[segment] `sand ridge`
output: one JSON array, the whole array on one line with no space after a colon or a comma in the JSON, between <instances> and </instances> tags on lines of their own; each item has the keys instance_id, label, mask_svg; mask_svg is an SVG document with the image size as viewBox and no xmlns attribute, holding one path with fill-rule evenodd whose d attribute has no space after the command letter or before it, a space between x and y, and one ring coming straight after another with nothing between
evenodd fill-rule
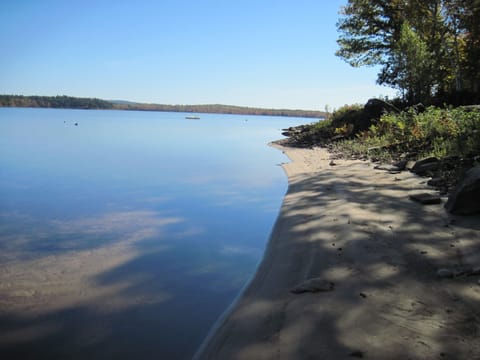
<instances>
[{"instance_id":1,"label":"sand ridge","mask_svg":"<svg viewBox=\"0 0 480 360\"><path fill-rule=\"evenodd\" d=\"M425 185L426 180L407 172L394 174L374 169L373 163L357 160L331 160L331 155L324 148L302 149L275 145L293 161L283 166L289 180L289 188L284 200L264 257L255 276L229 314L224 318L213 336L209 338L196 358L201 359L453 359L480 359L480 287L478 275L453 278L440 278L436 272L442 268L462 268L480 265L480 216L455 217L446 213L442 205L423 206L410 200L408 195L435 191ZM322 278L335 284L334 291L294 294L290 290L300 283L311 278Z\"/></svg>"}]
</instances>

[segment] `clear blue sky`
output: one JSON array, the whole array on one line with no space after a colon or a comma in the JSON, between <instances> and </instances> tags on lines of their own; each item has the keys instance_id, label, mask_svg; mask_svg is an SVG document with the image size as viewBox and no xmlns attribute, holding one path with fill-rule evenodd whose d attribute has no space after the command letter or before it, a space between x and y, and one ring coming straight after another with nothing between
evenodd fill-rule
<instances>
[{"instance_id":1,"label":"clear blue sky","mask_svg":"<svg viewBox=\"0 0 480 360\"><path fill-rule=\"evenodd\" d=\"M369 97L395 94L391 89L375 85L377 68L353 68L334 55L336 48L338 11L347 0L243 0L239 1L215 0L85 0L81 1L41 0L3 0L0 4L0 39L2 50L0 58L0 94L64 95L172 104L203 104L210 103L281 108L324 109L326 105L335 108L347 103L365 102Z\"/></svg>"}]
</instances>

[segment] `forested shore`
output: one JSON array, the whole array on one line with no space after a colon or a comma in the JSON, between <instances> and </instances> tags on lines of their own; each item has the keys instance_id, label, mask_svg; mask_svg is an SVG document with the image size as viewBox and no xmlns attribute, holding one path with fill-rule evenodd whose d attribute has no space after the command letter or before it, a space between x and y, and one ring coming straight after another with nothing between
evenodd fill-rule
<instances>
[{"instance_id":1,"label":"forested shore","mask_svg":"<svg viewBox=\"0 0 480 360\"><path fill-rule=\"evenodd\" d=\"M337 55L354 67L367 66L377 66L379 70L377 83L397 89L400 95L399 100L405 105L414 105L420 102L424 105L468 105L480 102L480 0L434 0L376 1L350 0L341 10L337 26L339 34Z\"/></svg>"},{"instance_id":2,"label":"forested shore","mask_svg":"<svg viewBox=\"0 0 480 360\"><path fill-rule=\"evenodd\" d=\"M112 101L93 98L82 98L66 96L33 96L11 95L0 95L0 107L66 108L71 109L101 109L124 110L150 111L173 112L234 114L245 115L280 116L316 118L318 119L326 117L326 113L321 111L307 110L273 109L214 104L196 105L178 105L138 103L125 101Z\"/></svg>"}]
</instances>

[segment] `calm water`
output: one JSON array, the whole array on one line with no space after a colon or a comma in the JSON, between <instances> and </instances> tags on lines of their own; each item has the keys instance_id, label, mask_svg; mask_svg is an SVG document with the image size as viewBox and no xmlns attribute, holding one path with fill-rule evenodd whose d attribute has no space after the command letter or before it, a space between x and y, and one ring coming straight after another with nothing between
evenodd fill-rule
<instances>
[{"instance_id":1,"label":"calm water","mask_svg":"<svg viewBox=\"0 0 480 360\"><path fill-rule=\"evenodd\" d=\"M91 359L187 359L191 357L215 321L234 299L252 274L261 257L287 186L286 178L278 164L287 160L280 152L267 146L267 142L280 138L280 129L310 121L305 119L218 115L201 115L201 120L185 120L185 114L176 113L28 109L0 109L0 358Z\"/></svg>"}]
</instances>

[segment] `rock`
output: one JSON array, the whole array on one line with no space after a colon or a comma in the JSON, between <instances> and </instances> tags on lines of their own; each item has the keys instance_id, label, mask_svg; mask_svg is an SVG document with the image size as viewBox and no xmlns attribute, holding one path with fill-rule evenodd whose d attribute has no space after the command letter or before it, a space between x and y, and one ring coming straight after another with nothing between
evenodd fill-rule
<instances>
[{"instance_id":1,"label":"rock","mask_svg":"<svg viewBox=\"0 0 480 360\"><path fill-rule=\"evenodd\" d=\"M371 118L378 119L383 115L387 113L398 113L401 111L391 104L385 101L375 98L373 98L368 100L364 107L364 112Z\"/></svg>"},{"instance_id":2,"label":"rock","mask_svg":"<svg viewBox=\"0 0 480 360\"><path fill-rule=\"evenodd\" d=\"M452 278L454 276L454 272L452 270L444 268L442 268L437 271L437 276L443 278Z\"/></svg>"},{"instance_id":3,"label":"rock","mask_svg":"<svg viewBox=\"0 0 480 360\"><path fill-rule=\"evenodd\" d=\"M424 175L430 172L432 172L438 170L441 164L438 158L434 157L430 157L418 161L416 162L415 163L411 169L412 172L418 175Z\"/></svg>"},{"instance_id":4,"label":"rock","mask_svg":"<svg viewBox=\"0 0 480 360\"><path fill-rule=\"evenodd\" d=\"M459 156L455 156L451 155L453 156L447 156L443 158L442 159L442 164L444 168L448 168L451 169L456 167L462 160Z\"/></svg>"},{"instance_id":5,"label":"rock","mask_svg":"<svg viewBox=\"0 0 480 360\"><path fill-rule=\"evenodd\" d=\"M356 350L358 351L354 351L349 354L350 357L363 358L364 356L363 352Z\"/></svg>"},{"instance_id":6,"label":"rock","mask_svg":"<svg viewBox=\"0 0 480 360\"><path fill-rule=\"evenodd\" d=\"M334 160L331 160L329 164L331 166L336 166L337 165Z\"/></svg>"},{"instance_id":7,"label":"rock","mask_svg":"<svg viewBox=\"0 0 480 360\"><path fill-rule=\"evenodd\" d=\"M412 109L418 114L424 112L426 109L425 105L421 104L423 103L418 103L418 104L411 106L411 110Z\"/></svg>"},{"instance_id":8,"label":"rock","mask_svg":"<svg viewBox=\"0 0 480 360\"><path fill-rule=\"evenodd\" d=\"M468 105L466 106L462 106L461 108L467 111L480 111L480 105Z\"/></svg>"},{"instance_id":9,"label":"rock","mask_svg":"<svg viewBox=\"0 0 480 360\"><path fill-rule=\"evenodd\" d=\"M331 139L332 142L336 142L339 141L344 140L347 138L343 135L335 135L337 136L333 136Z\"/></svg>"},{"instance_id":10,"label":"rock","mask_svg":"<svg viewBox=\"0 0 480 360\"><path fill-rule=\"evenodd\" d=\"M472 268L469 274L470 275L480 275L480 267L476 267Z\"/></svg>"},{"instance_id":11,"label":"rock","mask_svg":"<svg viewBox=\"0 0 480 360\"><path fill-rule=\"evenodd\" d=\"M404 160L400 160L400 161L395 162L393 165L398 168L398 170L402 171L405 170L406 166L408 162L409 161Z\"/></svg>"},{"instance_id":12,"label":"rock","mask_svg":"<svg viewBox=\"0 0 480 360\"><path fill-rule=\"evenodd\" d=\"M290 290L292 293L297 294L308 292L333 291L334 287L334 283L320 278L313 278L305 281L296 286Z\"/></svg>"},{"instance_id":13,"label":"rock","mask_svg":"<svg viewBox=\"0 0 480 360\"><path fill-rule=\"evenodd\" d=\"M451 278L463 276L476 276L480 275L480 266L476 266L478 267L472 267L460 269L454 269L442 268L437 271L437 276L444 278Z\"/></svg>"},{"instance_id":14,"label":"rock","mask_svg":"<svg viewBox=\"0 0 480 360\"><path fill-rule=\"evenodd\" d=\"M410 199L419 203L423 205L427 205L440 204L442 199L438 196L432 194L426 193L421 193L419 194L413 194L409 196Z\"/></svg>"},{"instance_id":15,"label":"rock","mask_svg":"<svg viewBox=\"0 0 480 360\"><path fill-rule=\"evenodd\" d=\"M339 117L335 117L332 121L332 128L341 128L345 126L350 129L346 136L349 137L361 131L369 129L371 125L377 123L381 116L386 113L393 112L399 112L399 110L394 106L380 99L370 99L362 109L358 108L354 108L347 110Z\"/></svg>"},{"instance_id":16,"label":"rock","mask_svg":"<svg viewBox=\"0 0 480 360\"><path fill-rule=\"evenodd\" d=\"M430 186L438 188L444 187L447 185L447 181L445 179L438 177L437 178L433 178L428 181L427 184Z\"/></svg>"},{"instance_id":17,"label":"rock","mask_svg":"<svg viewBox=\"0 0 480 360\"><path fill-rule=\"evenodd\" d=\"M445 206L450 213L462 215L471 215L480 213L480 165L478 165L468 171L463 179L451 194Z\"/></svg>"},{"instance_id":18,"label":"rock","mask_svg":"<svg viewBox=\"0 0 480 360\"><path fill-rule=\"evenodd\" d=\"M374 169L387 171L391 173L397 173L401 172L401 169L394 165L386 165L382 164L380 165L376 165L374 168Z\"/></svg>"},{"instance_id":19,"label":"rock","mask_svg":"<svg viewBox=\"0 0 480 360\"><path fill-rule=\"evenodd\" d=\"M405 169L409 170L410 171L412 170L416 163L415 161L411 160L409 162L408 160L406 164L405 165Z\"/></svg>"}]
</instances>

